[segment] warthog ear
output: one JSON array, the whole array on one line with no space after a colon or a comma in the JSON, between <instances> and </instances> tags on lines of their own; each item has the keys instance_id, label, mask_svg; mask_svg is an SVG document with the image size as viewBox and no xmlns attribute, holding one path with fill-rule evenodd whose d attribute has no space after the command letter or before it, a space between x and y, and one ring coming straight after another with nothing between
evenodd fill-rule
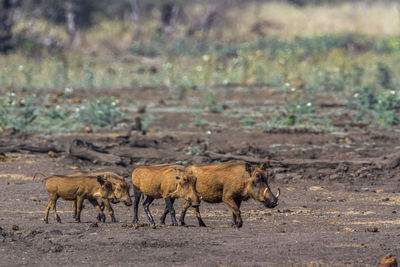
<instances>
[{"instance_id":1,"label":"warthog ear","mask_svg":"<svg viewBox=\"0 0 400 267\"><path fill-rule=\"evenodd\" d=\"M103 176L97 176L97 181L102 185L104 185L105 182L104 181L102 177Z\"/></svg>"},{"instance_id":2,"label":"warthog ear","mask_svg":"<svg viewBox=\"0 0 400 267\"><path fill-rule=\"evenodd\" d=\"M253 171L254 168L253 167L250 163L246 162L245 167L246 171L251 175Z\"/></svg>"},{"instance_id":3,"label":"warthog ear","mask_svg":"<svg viewBox=\"0 0 400 267\"><path fill-rule=\"evenodd\" d=\"M262 164L261 164L260 168L264 171L268 169L269 165L269 163L264 163Z\"/></svg>"}]
</instances>

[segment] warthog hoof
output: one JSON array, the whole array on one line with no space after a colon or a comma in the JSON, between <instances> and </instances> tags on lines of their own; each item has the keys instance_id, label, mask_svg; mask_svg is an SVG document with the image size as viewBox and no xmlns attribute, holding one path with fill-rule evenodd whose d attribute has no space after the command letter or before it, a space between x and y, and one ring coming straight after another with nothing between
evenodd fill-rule
<instances>
[{"instance_id":1,"label":"warthog hoof","mask_svg":"<svg viewBox=\"0 0 400 267\"><path fill-rule=\"evenodd\" d=\"M111 216L111 221L113 222L117 222L116 218L113 216Z\"/></svg>"},{"instance_id":2,"label":"warthog hoof","mask_svg":"<svg viewBox=\"0 0 400 267\"><path fill-rule=\"evenodd\" d=\"M61 219L57 214L56 221L59 223L61 223Z\"/></svg>"},{"instance_id":3,"label":"warthog hoof","mask_svg":"<svg viewBox=\"0 0 400 267\"><path fill-rule=\"evenodd\" d=\"M100 213L100 215L99 213L97 218L99 222L105 222L106 218L105 214L104 213Z\"/></svg>"},{"instance_id":4,"label":"warthog hoof","mask_svg":"<svg viewBox=\"0 0 400 267\"><path fill-rule=\"evenodd\" d=\"M46 224L48 224L48 219L45 218L43 219Z\"/></svg>"},{"instance_id":5,"label":"warthog hoof","mask_svg":"<svg viewBox=\"0 0 400 267\"><path fill-rule=\"evenodd\" d=\"M231 227L236 228L241 228L242 227L242 223L238 224L240 223L233 224L232 222Z\"/></svg>"},{"instance_id":6,"label":"warthog hoof","mask_svg":"<svg viewBox=\"0 0 400 267\"><path fill-rule=\"evenodd\" d=\"M180 226L185 226L187 224L183 221L180 221Z\"/></svg>"},{"instance_id":7,"label":"warthog hoof","mask_svg":"<svg viewBox=\"0 0 400 267\"><path fill-rule=\"evenodd\" d=\"M206 227L205 223L203 221L199 221L199 226L202 227Z\"/></svg>"},{"instance_id":8,"label":"warthog hoof","mask_svg":"<svg viewBox=\"0 0 400 267\"><path fill-rule=\"evenodd\" d=\"M156 229L156 225L154 224L152 224L152 229Z\"/></svg>"}]
</instances>

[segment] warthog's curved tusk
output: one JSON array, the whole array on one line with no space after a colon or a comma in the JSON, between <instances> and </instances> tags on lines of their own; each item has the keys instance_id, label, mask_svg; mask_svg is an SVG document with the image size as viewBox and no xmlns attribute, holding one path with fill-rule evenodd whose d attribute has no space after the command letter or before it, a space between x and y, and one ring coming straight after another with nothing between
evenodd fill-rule
<instances>
[{"instance_id":1,"label":"warthog's curved tusk","mask_svg":"<svg viewBox=\"0 0 400 267\"><path fill-rule=\"evenodd\" d=\"M266 187L263 193L264 198L266 195L267 190L268 192L268 187Z\"/></svg>"},{"instance_id":2,"label":"warthog's curved tusk","mask_svg":"<svg viewBox=\"0 0 400 267\"><path fill-rule=\"evenodd\" d=\"M277 199L280 195L280 189L278 187L278 194L277 192L276 197Z\"/></svg>"}]
</instances>

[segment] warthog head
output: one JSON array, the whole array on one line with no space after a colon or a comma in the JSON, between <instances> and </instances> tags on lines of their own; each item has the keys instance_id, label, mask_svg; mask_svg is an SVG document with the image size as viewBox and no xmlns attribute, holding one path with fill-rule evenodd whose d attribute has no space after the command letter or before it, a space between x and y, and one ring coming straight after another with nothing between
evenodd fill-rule
<instances>
[{"instance_id":1,"label":"warthog head","mask_svg":"<svg viewBox=\"0 0 400 267\"><path fill-rule=\"evenodd\" d=\"M176 186L176 190L168 195L170 196L168 197L177 198L184 198L191 206L196 207L200 205L200 199L196 191L196 184L197 178L185 171L177 170L176 181L177 185Z\"/></svg>"},{"instance_id":2,"label":"warthog head","mask_svg":"<svg viewBox=\"0 0 400 267\"><path fill-rule=\"evenodd\" d=\"M97 181L99 182L101 186L99 190L96 192L94 196L97 197L105 198L106 199L110 199L113 203L118 201L114 193L113 187L112 183L106 180L104 180L101 176L97 177Z\"/></svg>"},{"instance_id":3,"label":"warthog head","mask_svg":"<svg viewBox=\"0 0 400 267\"><path fill-rule=\"evenodd\" d=\"M130 206L132 205L132 201L130 196L129 193L129 187L130 187L128 183L121 179L112 178L108 178L107 181L109 181L112 183L115 196L118 201L123 201L126 206Z\"/></svg>"},{"instance_id":4,"label":"warthog head","mask_svg":"<svg viewBox=\"0 0 400 267\"><path fill-rule=\"evenodd\" d=\"M258 201L262 202L265 206L269 208L273 208L277 206L278 200L280 193L280 188L276 196L272 193L268 183L268 179L271 175L266 171L268 167L267 163L260 166L256 166L246 163L245 167L247 172L249 173L250 177L249 181L247 185L247 192L249 196Z\"/></svg>"}]
</instances>

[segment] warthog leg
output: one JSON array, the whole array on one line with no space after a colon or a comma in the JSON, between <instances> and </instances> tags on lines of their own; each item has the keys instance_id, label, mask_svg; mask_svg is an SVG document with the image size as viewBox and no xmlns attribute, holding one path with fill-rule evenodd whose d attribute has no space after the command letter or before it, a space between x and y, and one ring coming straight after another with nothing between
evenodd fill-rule
<instances>
[{"instance_id":1,"label":"warthog leg","mask_svg":"<svg viewBox=\"0 0 400 267\"><path fill-rule=\"evenodd\" d=\"M232 226L236 226L237 224L237 219L235 213L232 212ZM238 209L240 209L241 204L241 200L235 200L236 206L237 204Z\"/></svg>"},{"instance_id":2,"label":"warthog leg","mask_svg":"<svg viewBox=\"0 0 400 267\"><path fill-rule=\"evenodd\" d=\"M147 196L147 197L144 202L143 205L145 211L148 218L148 219L153 226L151 227L155 228L155 223L153 218L150 212L149 207L152 202L153 202L154 198L150 196Z\"/></svg>"},{"instance_id":3,"label":"warthog leg","mask_svg":"<svg viewBox=\"0 0 400 267\"><path fill-rule=\"evenodd\" d=\"M77 204L75 199L74 201L72 201L73 214L73 218L76 219L77 213Z\"/></svg>"},{"instance_id":4,"label":"warthog leg","mask_svg":"<svg viewBox=\"0 0 400 267\"><path fill-rule=\"evenodd\" d=\"M231 210L235 219L234 222L236 223L232 226L236 226L238 228L242 227L242 220L241 215L238 204L237 205L236 201L231 198L223 198L223 202L228 205L228 206Z\"/></svg>"},{"instance_id":5,"label":"warthog leg","mask_svg":"<svg viewBox=\"0 0 400 267\"><path fill-rule=\"evenodd\" d=\"M175 214L175 210L173 206L174 199L172 199L169 197L168 197L165 199L166 205L170 213L172 224L173 226L177 226L178 224L176 220Z\"/></svg>"},{"instance_id":6,"label":"warthog leg","mask_svg":"<svg viewBox=\"0 0 400 267\"><path fill-rule=\"evenodd\" d=\"M112 222L116 222L116 219L114 215L114 212L109 200L107 199L103 199L103 200L102 204L105 205L105 206L107 209L111 218ZM103 210L104 210L104 208L100 209Z\"/></svg>"},{"instance_id":7,"label":"warthog leg","mask_svg":"<svg viewBox=\"0 0 400 267\"><path fill-rule=\"evenodd\" d=\"M185 222L184 221L187 210L190 206L190 203L187 201L185 201L183 205L182 211L181 214L179 221L180 221L180 225L183 226L185 225Z\"/></svg>"},{"instance_id":8,"label":"warthog leg","mask_svg":"<svg viewBox=\"0 0 400 267\"><path fill-rule=\"evenodd\" d=\"M163 213L160 219L160 223L163 224L165 224L165 220L167 215L170 211L169 210L167 201L168 201L166 197L165 201L166 205ZM173 199L169 198L171 202L172 206L174 203L175 199L171 198ZM175 221L177 224L176 220Z\"/></svg>"},{"instance_id":9,"label":"warthog leg","mask_svg":"<svg viewBox=\"0 0 400 267\"><path fill-rule=\"evenodd\" d=\"M137 188L133 187L134 196L133 211L133 222L134 224L138 224L138 207L140 199L140 198L142 194Z\"/></svg>"},{"instance_id":10,"label":"warthog leg","mask_svg":"<svg viewBox=\"0 0 400 267\"><path fill-rule=\"evenodd\" d=\"M101 209L101 208L96 199L89 199L89 202L95 207L98 212L98 216L97 217L98 221L106 222L105 221L106 217Z\"/></svg>"},{"instance_id":11,"label":"warthog leg","mask_svg":"<svg viewBox=\"0 0 400 267\"><path fill-rule=\"evenodd\" d=\"M75 200L73 201L72 202L73 214L73 218L76 219L77 211L77 201ZM82 204L82 209L85 208L84 204L83 206Z\"/></svg>"},{"instance_id":12,"label":"warthog leg","mask_svg":"<svg viewBox=\"0 0 400 267\"><path fill-rule=\"evenodd\" d=\"M45 214L44 221L47 225L48 221L48 216L50 208L51 202L51 200L49 200L47 204L45 210Z\"/></svg>"},{"instance_id":13,"label":"warthog leg","mask_svg":"<svg viewBox=\"0 0 400 267\"><path fill-rule=\"evenodd\" d=\"M198 220L199 226L202 227L206 227L206 226L204 222L201 217L198 205L197 207L194 207L194 212Z\"/></svg>"},{"instance_id":14,"label":"warthog leg","mask_svg":"<svg viewBox=\"0 0 400 267\"><path fill-rule=\"evenodd\" d=\"M190 206L189 202L185 201L183 207L179 221L181 226L184 226L185 224L184 220L186 215L187 210ZM207 227L206 226L204 222L201 217L198 205L197 207L194 207L194 212L198 220L199 226L203 227Z\"/></svg>"},{"instance_id":15,"label":"warthog leg","mask_svg":"<svg viewBox=\"0 0 400 267\"><path fill-rule=\"evenodd\" d=\"M54 194L51 194L50 197L50 199L47 205L46 205L44 221L46 222L44 223L48 223L48 217L50 208L52 209L55 215L55 218L57 222L61 223L61 220L56 211L56 202L58 198L58 196Z\"/></svg>"},{"instance_id":16,"label":"warthog leg","mask_svg":"<svg viewBox=\"0 0 400 267\"><path fill-rule=\"evenodd\" d=\"M82 209L83 200L85 200L81 197L77 197L77 212L76 219L75 217L76 222L80 222L80 217Z\"/></svg>"}]
</instances>

